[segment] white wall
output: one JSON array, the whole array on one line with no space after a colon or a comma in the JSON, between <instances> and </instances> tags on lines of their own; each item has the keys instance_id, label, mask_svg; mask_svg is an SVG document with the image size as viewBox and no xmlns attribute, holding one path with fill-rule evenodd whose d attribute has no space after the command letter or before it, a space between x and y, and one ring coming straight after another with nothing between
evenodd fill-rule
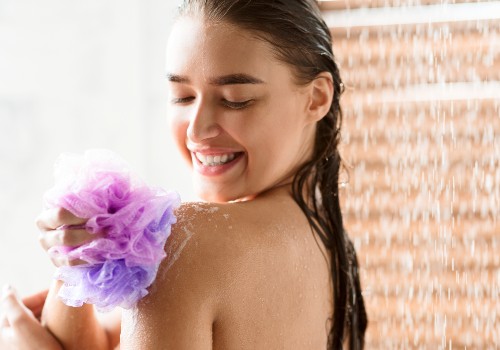
<instances>
[{"instance_id":1,"label":"white wall","mask_svg":"<svg viewBox=\"0 0 500 350\"><path fill-rule=\"evenodd\" d=\"M187 169L174 150L167 125L166 106L166 82L164 78L164 50L169 29L172 23L178 0L88 0L84 1L68 0L0 0L0 274L0 284L11 283L24 295L48 286L54 268L37 241L38 231L34 222L41 209L43 192L53 184L52 169L55 158L62 152L81 152L90 148L108 148L120 154L148 183L178 190L186 201L193 199Z\"/></svg>"}]
</instances>

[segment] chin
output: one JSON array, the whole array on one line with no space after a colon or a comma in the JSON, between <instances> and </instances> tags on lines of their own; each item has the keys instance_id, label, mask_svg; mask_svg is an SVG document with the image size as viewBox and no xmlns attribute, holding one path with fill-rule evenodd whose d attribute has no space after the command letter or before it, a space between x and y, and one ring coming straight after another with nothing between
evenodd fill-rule
<instances>
[{"instance_id":1,"label":"chin","mask_svg":"<svg viewBox=\"0 0 500 350\"><path fill-rule=\"evenodd\" d=\"M212 203L225 203L242 200L250 198L250 196L233 191L229 191L219 187L203 186L199 184L195 184L195 193L201 200Z\"/></svg>"}]
</instances>

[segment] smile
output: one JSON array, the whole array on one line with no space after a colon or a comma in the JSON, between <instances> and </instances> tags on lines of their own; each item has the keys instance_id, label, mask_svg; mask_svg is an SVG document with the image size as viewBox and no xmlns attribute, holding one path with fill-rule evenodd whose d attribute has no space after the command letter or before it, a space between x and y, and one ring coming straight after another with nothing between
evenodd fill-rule
<instances>
[{"instance_id":1,"label":"smile","mask_svg":"<svg viewBox=\"0 0 500 350\"><path fill-rule=\"evenodd\" d=\"M244 152L221 153L215 154L205 154L198 152L192 152L193 166L196 171L203 176L220 176L226 173L235 167L243 159Z\"/></svg>"},{"instance_id":2,"label":"smile","mask_svg":"<svg viewBox=\"0 0 500 350\"><path fill-rule=\"evenodd\" d=\"M235 159L238 154L236 153L231 153L215 155L206 155L196 152L194 153L195 157L199 160L199 162L205 166L218 166L226 164L230 162Z\"/></svg>"}]
</instances>

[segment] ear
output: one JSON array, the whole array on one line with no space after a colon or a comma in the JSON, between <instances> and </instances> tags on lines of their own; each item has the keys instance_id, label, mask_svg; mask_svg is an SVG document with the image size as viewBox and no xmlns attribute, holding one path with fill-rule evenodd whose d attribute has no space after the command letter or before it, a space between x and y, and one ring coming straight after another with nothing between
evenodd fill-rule
<instances>
[{"instance_id":1,"label":"ear","mask_svg":"<svg viewBox=\"0 0 500 350\"><path fill-rule=\"evenodd\" d=\"M309 84L309 103L307 107L307 121L311 123L315 123L322 119L327 114L330 109L334 93L332 73L326 72L322 72Z\"/></svg>"}]
</instances>

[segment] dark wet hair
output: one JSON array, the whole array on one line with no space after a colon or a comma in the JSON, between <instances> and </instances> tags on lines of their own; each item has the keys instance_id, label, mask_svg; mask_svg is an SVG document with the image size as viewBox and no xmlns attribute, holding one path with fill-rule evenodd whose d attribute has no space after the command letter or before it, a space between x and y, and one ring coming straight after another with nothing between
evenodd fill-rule
<instances>
[{"instance_id":1,"label":"dark wet hair","mask_svg":"<svg viewBox=\"0 0 500 350\"><path fill-rule=\"evenodd\" d=\"M339 200L339 174L342 164L338 148L340 140L342 113L339 100L343 90L343 86L333 53L331 35L315 1L311 0L185 0L180 7L180 15L201 14L209 21L227 22L252 32L257 36L271 44L278 59L290 65L294 70L298 83L306 84L312 81L322 72L330 72L333 78L334 95L330 110L317 124L314 149L312 159L305 163L295 175L293 183L293 197L307 217L312 228L321 239L331 255L331 272L333 283L333 291L334 311L332 317L332 326L328 338L328 349L341 349L344 341L348 336L350 349L362 349L364 345L364 336L367 326L367 317L361 292L358 270L358 264L354 247L344 229Z\"/></svg>"}]
</instances>

